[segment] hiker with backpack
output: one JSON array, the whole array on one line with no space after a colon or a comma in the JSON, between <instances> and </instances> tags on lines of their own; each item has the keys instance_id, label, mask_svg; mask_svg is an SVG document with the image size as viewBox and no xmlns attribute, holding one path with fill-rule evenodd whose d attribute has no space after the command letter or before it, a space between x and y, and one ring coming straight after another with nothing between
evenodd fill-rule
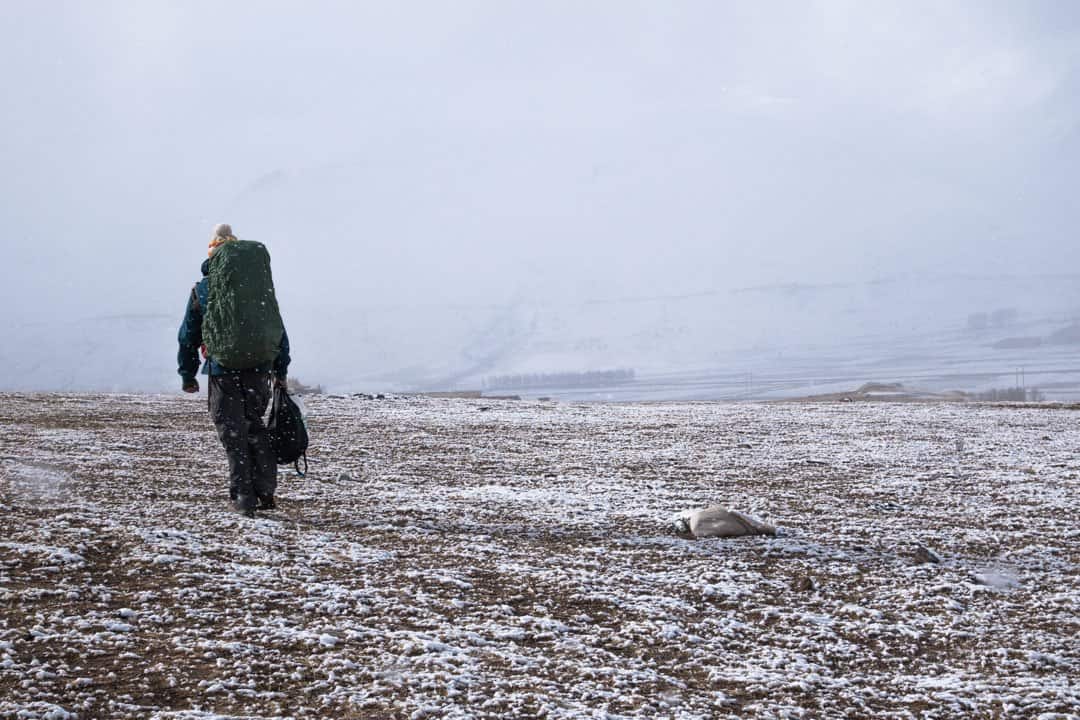
<instances>
[{"instance_id":1,"label":"hiker with backpack","mask_svg":"<svg viewBox=\"0 0 1080 720\"><path fill-rule=\"evenodd\" d=\"M209 258L202 263L202 279L192 288L179 332L178 370L184 392L198 393L199 350L203 354L202 374L207 375L209 411L229 460L230 496L237 509L252 518L256 509L274 509L277 480L276 458L263 420L274 389L285 387L290 359L288 338L281 317L273 286L269 253L261 243L237 239L228 224L216 225L209 247Z\"/></svg>"}]
</instances>

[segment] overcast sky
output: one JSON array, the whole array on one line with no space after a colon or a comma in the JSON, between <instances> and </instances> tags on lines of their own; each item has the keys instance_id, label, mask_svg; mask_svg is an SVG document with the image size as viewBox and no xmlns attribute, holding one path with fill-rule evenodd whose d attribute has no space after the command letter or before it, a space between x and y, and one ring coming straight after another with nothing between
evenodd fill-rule
<instances>
[{"instance_id":1,"label":"overcast sky","mask_svg":"<svg viewBox=\"0 0 1080 720\"><path fill-rule=\"evenodd\" d=\"M239 235L268 242L282 296L300 303L492 302L560 294L604 297L789 282L819 283L912 272L1073 272L1080 255L1075 238L1080 147L1080 4L1069 2L426 2L26 2L7 2L0 34L2 192L3 296L8 317L83 316L121 312L180 313L214 223L231 221Z\"/></svg>"}]
</instances>

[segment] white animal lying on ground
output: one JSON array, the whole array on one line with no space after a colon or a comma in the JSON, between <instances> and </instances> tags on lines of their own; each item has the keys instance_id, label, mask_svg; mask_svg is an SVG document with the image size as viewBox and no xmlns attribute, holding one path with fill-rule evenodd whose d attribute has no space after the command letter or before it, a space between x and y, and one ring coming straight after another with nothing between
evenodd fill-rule
<instances>
[{"instance_id":1,"label":"white animal lying on ground","mask_svg":"<svg viewBox=\"0 0 1080 720\"><path fill-rule=\"evenodd\" d=\"M734 537L750 535L776 535L776 528L752 516L723 508L719 506L711 506L706 508L684 511L674 521L675 530L678 534L695 538L714 537Z\"/></svg>"}]
</instances>

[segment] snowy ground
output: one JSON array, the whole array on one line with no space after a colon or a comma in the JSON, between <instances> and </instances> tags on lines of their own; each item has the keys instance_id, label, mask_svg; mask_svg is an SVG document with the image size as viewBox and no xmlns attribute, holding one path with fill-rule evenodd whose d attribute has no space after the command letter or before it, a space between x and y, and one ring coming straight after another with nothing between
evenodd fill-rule
<instances>
[{"instance_id":1,"label":"snowy ground","mask_svg":"<svg viewBox=\"0 0 1080 720\"><path fill-rule=\"evenodd\" d=\"M579 405L464 400L312 398L312 472L306 480L282 474L278 510L252 521L228 511L223 457L200 397L7 395L0 412L0 718L175 718L242 717L411 718L1080 717L1080 479L1080 413L1061 409L919 404L728 404ZM668 535L666 521L679 510L717 502L779 524L780 537L690 541Z\"/></svg>"}]
</instances>

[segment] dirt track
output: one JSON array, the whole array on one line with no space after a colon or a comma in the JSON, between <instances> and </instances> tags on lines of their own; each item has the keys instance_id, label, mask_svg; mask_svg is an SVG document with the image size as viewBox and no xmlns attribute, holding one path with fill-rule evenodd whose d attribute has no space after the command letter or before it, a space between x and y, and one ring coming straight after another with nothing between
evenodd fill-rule
<instances>
[{"instance_id":1,"label":"dirt track","mask_svg":"<svg viewBox=\"0 0 1080 720\"><path fill-rule=\"evenodd\" d=\"M304 480L282 474L278 510L251 522L228 510L223 455L199 399L139 396L8 395L0 414L0 717L294 717L298 718L551 717L1079 717L1079 435L1077 411L944 404L582 405L424 399L312 398L312 473ZM778 538L688 541L668 535L665 523L679 510L716 502L769 519L782 529Z\"/></svg>"}]
</instances>

